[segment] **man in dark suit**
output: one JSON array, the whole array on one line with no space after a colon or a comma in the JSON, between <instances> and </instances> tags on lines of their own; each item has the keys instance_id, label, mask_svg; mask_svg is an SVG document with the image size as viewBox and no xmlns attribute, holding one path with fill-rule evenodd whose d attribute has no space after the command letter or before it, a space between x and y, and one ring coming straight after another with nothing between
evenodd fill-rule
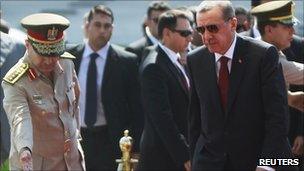
<instances>
[{"instance_id":1,"label":"man in dark suit","mask_svg":"<svg viewBox=\"0 0 304 171\"><path fill-rule=\"evenodd\" d=\"M197 29L202 36L203 41L205 45L191 53L188 58L188 65L190 73L192 90L191 97L189 120L190 132L190 149L192 160L192 170L262 170L267 169L259 166L259 158L263 159L268 158L275 159L288 158L292 157L291 150L287 140L288 116L286 89L281 67L278 63L278 52L274 47L266 43L248 38L239 37L236 33L237 22L231 2L227 1L204 1L198 6L197 21ZM267 166L272 168L281 169L275 165Z\"/></svg>"},{"instance_id":2,"label":"man in dark suit","mask_svg":"<svg viewBox=\"0 0 304 171\"><path fill-rule=\"evenodd\" d=\"M121 153L119 147L119 140L123 135L124 129L129 129L130 133L134 140L134 151L138 152L140 138L143 126L143 115L140 102L140 95L138 77L138 69L136 63L136 55L128 52L117 46L109 43L113 28L113 13L109 8L102 5L99 5L92 8L89 13L87 22L85 26L88 34L88 39L87 43L78 45L69 49L69 52L76 56L75 67L79 78L81 91L80 100L81 132L83 140L82 143L84 149L86 165L87 170L116 170L117 166L115 159L121 158Z\"/></svg>"},{"instance_id":3,"label":"man in dark suit","mask_svg":"<svg viewBox=\"0 0 304 171\"><path fill-rule=\"evenodd\" d=\"M162 44L159 43L155 51L151 52L143 62L140 72L140 79L142 87L142 98L145 117L145 124L141 142L141 156L137 170L190 170L190 165L187 138L187 113L189 101L189 80L183 67L178 61L180 57L179 53L184 52L187 48L192 38L192 31L189 20L186 14L181 11L175 10L171 10L164 13L160 16L158 28L159 34L158 34L162 41Z\"/></svg>"},{"instance_id":4,"label":"man in dark suit","mask_svg":"<svg viewBox=\"0 0 304 171\"><path fill-rule=\"evenodd\" d=\"M170 9L169 5L165 2L161 1L153 1L149 6L147 12L146 26L145 27L143 31L144 31L144 36L138 40L137 40L126 47L126 50L136 54L138 58L138 63L140 63L144 55L144 51L145 47L155 45L158 43L158 29L157 31L158 23L158 19L161 14L166 11Z\"/></svg>"}]
</instances>

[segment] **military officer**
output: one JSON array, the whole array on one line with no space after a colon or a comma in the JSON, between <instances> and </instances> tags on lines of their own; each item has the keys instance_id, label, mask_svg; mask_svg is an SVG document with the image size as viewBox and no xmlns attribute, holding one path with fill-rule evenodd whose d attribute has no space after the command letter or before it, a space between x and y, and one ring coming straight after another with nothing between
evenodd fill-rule
<instances>
[{"instance_id":1,"label":"military officer","mask_svg":"<svg viewBox=\"0 0 304 171\"><path fill-rule=\"evenodd\" d=\"M63 32L69 25L69 21L65 18L56 14L44 13L39 13L27 16L21 20L22 26L27 29L26 52L24 56L8 71L2 82L5 98L4 96L3 105L7 115L11 129L11 147L9 160L10 170L84 170L83 153L79 141L80 137L79 132L79 109L78 104L79 90L79 86L72 61L73 56L65 52L64 34Z\"/></svg>"},{"instance_id":2,"label":"military officer","mask_svg":"<svg viewBox=\"0 0 304 171\"><path fill-rule=\"evenodd\" d=\"M304 85L304 77L303 73L304 71L304 67L303 63L296 62L292 61L288 61L282 50L290 47L292 42L295 31L293 25L299 22L294 16L294 9L295 3L290 0L288 1L273 1L262 4L257 6L251 10L251 13L257 17L257 25L263 41L273 44L278 49L279 53L279 60L282 65L283 72L284 76L287 86L291 84L296 85ZM303 96L303 92L292 93L288 91L289 105L303 111L304 109ZM297 58L301 58L299 55ZM304 138L303 141L304 144Z\"/></svg>"},{"instance_id":3,"label":"military officer","mask_svg":"<svg viewBox=\"0 0 304 171\"><path fill-rule=\"evenodd\" d=\"M282 50L290 47L295 31L293 26L299 21L294 17L294 13L295 3L290 0L288 1L273 1L261 4L252 9L251 13L257 17L257 24L262 40L269 43L274 45L278 49L279 55L279 61L282 66L284 78L287 85L304 85L304 64L292 61L288 61L286 56L283 54ZM290 141L292 144L292 151L294 155L298 157L303 156L304 152L304 138L303 126L304 117L300 113L294 112L289 114L289 122L290 124L288 136ZM288 91L288 104L292 107L302 111L304 110L304 95L303 90L295 93ZM302 159L300 159L300 163L303 163ZM303 58L298 56L294 58ZM291 48L290 51L294 51Z\"/></svg>"}]
</instances>

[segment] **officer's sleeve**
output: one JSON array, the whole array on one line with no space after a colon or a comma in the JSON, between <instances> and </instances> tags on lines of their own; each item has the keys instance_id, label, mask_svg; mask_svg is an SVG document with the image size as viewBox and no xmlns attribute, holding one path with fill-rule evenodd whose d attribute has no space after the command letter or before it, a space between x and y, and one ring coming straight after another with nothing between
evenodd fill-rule
<instances>
[{"instance_id":1,"label":"officer's sleeve","mask_svg":"<svg viewBox=\"0 0 304 171\"><path fill-rule=\"evenodd\" d=\"M79 132L80 130L80 117L79 104L80 88L79 83L75 70L73 70L73 81L75 84L74 88L76 100L76 103L74 107L74 113L77 123L77 127Z\"/></svg>"},{"instance_id":2,"label":"officer's sleeve","mask_svg":"<svg viewBox=\"0 0 304 171\"><path fill-rule=\"evenodd\" d=\"M284 77L286 82L289 84L302 85L304 84L304 77L303 72L304 74L304 64L292 61L287 61L289 60L280 58L280 61L282 65Z\"/></svg>"},{"instance_id":3,"label":"officer's sleeve","mask_svg":"<svg viewBox=\"0 0 304 171\"><path fill-rule=\"evenodd\" d=\"M32 126L31 117L25 91L22 87L17 84L12 85L7 83L3 81L2 84L3 89L4 93L3 106L7 116L10 126L11 130L11 134L12 140L11 144L18 152L20 155L20 150L24 147L28 147L32 152L33 138L33 130Z\"/></svg>"}]
</instances>

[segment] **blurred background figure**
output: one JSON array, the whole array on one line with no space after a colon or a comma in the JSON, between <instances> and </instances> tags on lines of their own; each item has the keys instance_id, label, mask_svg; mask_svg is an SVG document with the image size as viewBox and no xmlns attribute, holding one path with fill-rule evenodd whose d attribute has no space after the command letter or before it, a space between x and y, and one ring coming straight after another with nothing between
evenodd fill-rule
<instances>
[{"instance_id":1,"label":"blurred background figure","mask_svg":"<svg viewBox=\"0 0 304 171\"><path fill-rule=\"evenodd\" d=\"M138 40L132 43L126 47L126 50L136 54L138 58L138 63L140 63L142 58L143 58L143 52L145 48L145 47L155 45L159 42L158 31L158 19L161 14L166 11L170 9L170 7L166 2L162 1L154 1L152 2L151 2L147 10L147 18L145 24L146 26L144 30L144 36Z\"/></svg>"},{"instance_id":2,"label":"blurred background figure","mask_svg":"<svg viewBox=\"0 0 304 171\"><path fill-rule=\"evenodd\" d=\"M133 152L139 154L139 144L144 122L140 99L140 91L138 79L138 71L135 54L126 51L122 48L109 42L114 28L114 16L111 9L103 5L97 5L90 9L85 26L88 40L76 45L68 45L68 51L77 57L74 61L75 68L79 78L81 92L79 105L80 105L81 134L83 139L81 143L84 149L86 165L86 170L98 170L113 171L117 169L117 165L114 160L121 158L121 154L118 143L124 130L128 129L134 140Z\"/></svg>"},{"instance_id":3,"label":"blurred background figure","mask_svg":"<svg viewBox=\"0 0 304 171\"><path fill-rule=\"evenodd\" d=\"M89 12L88 14L88 12L84 14L83 19L83 25L81 26L83 31L83 38L84 42L86 42L88 38L88 33L86 25L87 25L88 21Z\"/></svg>"},{"instance_id":4,"label":"blurred background figure","mask_svg":"<svg viewBox=\"0 0 304 171\"><path fill-rule=\"evenodd\" d=\"M15 41L21 42L19 43L25 44L25 41L27 37L25 33L22 31L18 29L11 27L10 28L10 24L6 21L3 18L2 10L0 10L0 31L4 33L9 34L11 38L12 37Z\"/></svg>"},{"instance_id":5,"label":"blurred background figure","mask_svg":"<svg viewBox=\"0 0 304 171\"><path fill-rule=\"evenodd\" d=\"M2 11L0 9L0 19L1 17L0 26L0 43L1 48L0 51L0 71L1 76L0 79L2 80L5 75L12 66L24 55L25 51L24 41L22 42L18 39L15 38L8 34L10 29L9 25L6 21L1 18ZM1 148L0 165L4 164L3 163L8 157L9 152L10 148L10 130L8 120L5 112L3 108L3 97L4 99L3 90L1 86L0 91L0 101L1 99L0 106L0 133L1 137L0 144Z\"/></svg>"},{"instance_id":6,"label":"blurred background figure","mask_svg":"<svg viewBox=\"0 0 304 171\"><path fill-rule=\"evenodd\" d=\"M1 31L0 40L1 41L0 58L0 65L1 75L0 79L2 80L5 75L12 66L24 55L25 51L25 46L20 41ZM1 146L1 154L0 163L2 164L7 158L9 153L10 147L10 131L8 122L6 114L3 108L3 97L4 99L3 90L1 86L0 95L1 99L0 106L0 114L1 120L0 118ZM1 26L1 30L2 30L2 24Z\"/></svg>"},{"instance_id":7,"label":"blurred background figure","mask_svg":"<svg viewBox=\"0 0 304 171\"><path fill-rule=\"evenodd\" d=\"M197 31L195 28L196 28L196 6L191 6L187 8L192 12L193 17L193 21L192 25L193 29L193 36L192 36L193 38L191 42L192 48L193 51L195 48L203 45L203 42L201 36Z\"/></svg>"},{"instance_id":8,"label":"blurred background figure","mask_svg":"<svg viewBox=\"0 0 304 171\"><path fill-rule=\"evenodd\" d=\"M237 25L236 32L238 33L249 30L251 28L252 24L252 18L250 14L250 12L248 12L245 8L241 7L236 7L235 9L235 13L237 20Z\"/></svg>"}]
</instances>

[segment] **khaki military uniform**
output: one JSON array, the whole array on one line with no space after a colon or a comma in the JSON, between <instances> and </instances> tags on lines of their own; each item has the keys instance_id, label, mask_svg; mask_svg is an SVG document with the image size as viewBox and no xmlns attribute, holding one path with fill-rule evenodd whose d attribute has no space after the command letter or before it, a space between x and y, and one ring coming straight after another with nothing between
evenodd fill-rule
<instances>
[{"instance_id":1,"label":"khaki military uniform","mask_svg":"<svg viewBox=\"0 0 304 171\"><path fill-rule=\"evenodd\" d=\"M304 74L304 64L292 61L288 61L286 58L286 56L281 52L283 51L279 51L279 60L282 65L283 72L285 80L286 83L289 88L289 84L299 85L303 85L304 83L304 77L303 72Z\"/></svg>"},{"instance_id":2,"label":"khaki military uniform","mask_svg":"<svg viewBox=\"0 0 304 171\"><path fill-rule=\"evenodd\" d=\"M5 96L3 102L5 111L6 111L11 129L11 134L10 167L11 170L21 170L21 166L19 160L20 151L23 147L27 147L31 150L33 159L33 170L84 170L83 153L79 141L80 137L79 130L79 109L78 105L79 89L79 84L74 69L74 65L70 59L60 59L54 69L53 82L40 73L32 64L26 54L6 75L2 84Z\"/></svg>"}]
</instances>

